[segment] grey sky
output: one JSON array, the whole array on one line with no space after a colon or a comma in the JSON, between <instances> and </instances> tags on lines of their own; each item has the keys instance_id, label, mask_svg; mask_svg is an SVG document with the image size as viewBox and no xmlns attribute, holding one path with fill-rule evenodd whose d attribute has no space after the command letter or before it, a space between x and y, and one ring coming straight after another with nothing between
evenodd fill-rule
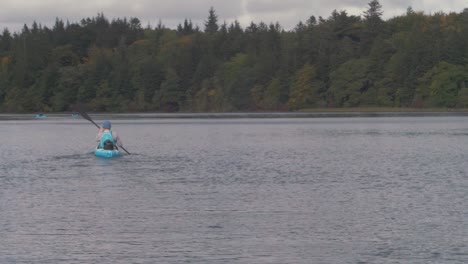
<instances>
[{"instance_id":1,"label":"grey sky","mask_svg":"<svg viewBox=\"0 0 468 264\"><path fill-rule=\"evenodd\" d=\"M14 32L20 30L25 23L29 25L34 21L47 26L51 26L57 17L65 21L77 22L83 18L93 17L102 11L108 19L137 17L141 20L143 27L149 24L153 26L157 25L159 20L168 27L174 28L185 19L189 19L201 28L208 15L209 8L213 5L221 24L224 20L229 23L236 19L245 27L253 21L257 23L261 21L266 23L277 22L287 30L292 29L300 21L305 21L311 16L328 18L334 9L339 11L345 10L351 15L361 15L371 0L329 0L325 1L305 0L183 0L172 0L168 1L158 0L73 0L0 0L0 29L7 28ZM464 8L468 8L468 0L380 0L384 14L385 19L404 14L409 5L416 11L422 11L427 14L440 11L447 12L461 12Z\"/></svg>"}]
</instances>

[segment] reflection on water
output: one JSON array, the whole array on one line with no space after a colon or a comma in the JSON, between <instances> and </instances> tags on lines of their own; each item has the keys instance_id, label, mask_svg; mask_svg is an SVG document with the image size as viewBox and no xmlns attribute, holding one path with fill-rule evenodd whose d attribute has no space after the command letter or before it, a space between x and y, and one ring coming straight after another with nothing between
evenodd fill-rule
<instances>
[{"instance_id":1,"label":"reflection on water","mask_svg":"<svg viewBox=\"0 0 468 264\"><path fill-rule=\"evenodd\" d=\"M468 211L466 204L468 189L467 164L467 117L382 118L246 119L163 119L116 119L112 126L121 135L126 147L132 154L113 159L96 158L92 153L96 128L85 120L22 120L0 122L0 220L0 263L373 263L468 263Z\"/></svg>"}]
</instances>

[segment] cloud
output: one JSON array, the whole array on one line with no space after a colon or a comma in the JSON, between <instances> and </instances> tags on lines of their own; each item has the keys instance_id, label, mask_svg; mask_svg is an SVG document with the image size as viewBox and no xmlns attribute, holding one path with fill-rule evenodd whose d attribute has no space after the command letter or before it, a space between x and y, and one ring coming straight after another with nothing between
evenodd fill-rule
<instances>
[{"instance_id":1,"label":"cloud","mask_svg":"<svg viewBox=\"0 0 468 264\"><path fill-rule=\"evenodd\" d=\"M182 23L184 19L190 19L201 24L208 16L208 11L211 6L215 7L216 12L221 21L224 19L233 20L240 16L241 12L241 7L240 2L232 1L200 0L191 2L181 0L163 1L141 0L128 1L118 0L82 0L78 1L66 0L0 0L0 28L9 25L20 24L15 28L20 28L24 23L30 24L34 21L47 25L53 24L56 18L73 22L77 22L84 18L93 17L102 12L109 19L129 17L138 17L143 23L152 23L154 26L160 19L165 25L168 20L169 22L167 26L175 27L178 23Z\"/></svg>"},{"instance_id":2,"label":"cloud","mask_svg":"<svg viewBox=\"0 0 468 264\"><path fill-rule=\"evenodd\" d=\"M160 21L167 26L173 28L186 19L190 19L195 24L203 28L203 23L208 16L209 7L214 7L220 23L225 21L229 23L236 19L245 27L252 22L278 22L286 29L291 29L300 21L304 21L313 15L317 17L321 16L325 18L329 17L333 10L345 10L351 15L361 15L368 7L368 3L372 0L329 0L325 1L311 0L193 0L173 0L169 1L157 0L68 0L0 0L0 28L8 27L14 31L19 30L25 23L29 25L34 21L43 25L52 26L56 18L72 22L78 22L84 18L93 17L102 12L108 19L138 17L144 26L149 23L154 26ZM448 12L460 12L467 7L466 0L447 0L442 2L438 0L380 0L384 14L385 19L404 14L409 5L416 11L423 11L428 14L439 11Z\"/></svg>"}]
</instances>

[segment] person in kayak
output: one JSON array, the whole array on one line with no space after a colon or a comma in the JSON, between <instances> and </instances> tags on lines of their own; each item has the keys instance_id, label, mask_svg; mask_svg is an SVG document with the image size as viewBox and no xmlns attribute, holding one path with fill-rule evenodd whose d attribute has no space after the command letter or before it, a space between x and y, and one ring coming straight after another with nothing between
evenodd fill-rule
<instances>
[{"instance_id":1,"label":"person in kayak","mask_svg":"<svg viewBox=\"0 0 468 264\"><path fill-rule=\"evenodd\" d=\"M98 147L98 149L102 149L109 150L117 149L117 146L121 146L123 145L121 140L119 136L115 131L111 131L111 122L107 120L106 119L103 123L96 136L96 141L99 142Z\"/></svg>"}]
</instances>

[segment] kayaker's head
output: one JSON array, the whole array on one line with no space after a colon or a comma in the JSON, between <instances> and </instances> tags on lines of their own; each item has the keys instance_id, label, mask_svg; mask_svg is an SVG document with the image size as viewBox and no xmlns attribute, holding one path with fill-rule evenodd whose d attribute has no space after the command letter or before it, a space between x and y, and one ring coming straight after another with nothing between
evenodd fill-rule
<instances>
[{"instance_id":1,"label":"kayaker's head","mask_svg":"<svg viewBox=\"0 0 468 264\"><path fill-rule=\"evenodd\" d=\"M105 120L102 125L103 128L106 129L111 129L111 122L107 120Z\"/></svg>"}]
</instances>

